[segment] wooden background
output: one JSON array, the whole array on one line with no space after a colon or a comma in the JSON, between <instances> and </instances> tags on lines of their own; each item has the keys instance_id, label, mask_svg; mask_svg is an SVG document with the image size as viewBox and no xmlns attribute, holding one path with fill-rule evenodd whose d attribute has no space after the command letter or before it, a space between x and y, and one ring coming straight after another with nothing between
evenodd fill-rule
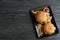
<instances>
[{"instance_id":1,"label":"wooden background","mask_svg":"<svg viewBox=\"0 0 60 40\"><path fill-rule=\"evenodd\" d=\"M52 36L41 39L37 39L36 36L36 34L34 32L33 25L29 14L29 10L36 7L40 7L42 5L50 5L52 9L56 22L59 30L60 31L60 0L0 0L0 40L60 40L60 32L59 33L59 34Z\"/></svg>"}]
</instances>

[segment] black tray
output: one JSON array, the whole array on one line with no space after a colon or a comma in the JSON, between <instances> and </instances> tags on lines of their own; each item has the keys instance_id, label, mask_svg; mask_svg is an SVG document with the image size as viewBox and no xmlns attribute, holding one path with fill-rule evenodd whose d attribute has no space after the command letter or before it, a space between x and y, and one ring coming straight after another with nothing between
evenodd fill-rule
<instances>
[{"instance_id":1,"label":"black tray","mask_svg":"<svg viewBox=\"0 0 60 40\"><path fill-rule=\"evenodd\" d=\"M30 13L32 20L35 30L36 33L38 38L42 38L54 35L58 33L59 33L57 26L55 21L54 16L53 14L50 6L48 6L44 5L46 6L42 6L35 8L31 9L30 12ZM45 35L45 34L42 36L41 36L37 27L37 23L35 18L33 14L32 15L32 11L42 10L43 8L47 7L48 7L50 12L50 16L52 16L52 20L51 21L54 25L56 28L56 30L54 34L50 35Z\"/></svg>"}]
</instances>

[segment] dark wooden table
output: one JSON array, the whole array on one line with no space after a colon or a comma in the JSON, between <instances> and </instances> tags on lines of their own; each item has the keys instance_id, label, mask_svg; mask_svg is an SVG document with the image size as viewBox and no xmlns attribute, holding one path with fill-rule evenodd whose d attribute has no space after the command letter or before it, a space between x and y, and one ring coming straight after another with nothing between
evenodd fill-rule
<instances>
[{"instance_id":1,"label":"dark wooden table","mask_svg":"<svg viewBox=\"0 0 60 40\"><path fill-rule=\"evenodd\" d=\"M50 5L52 9L56 22L59 30L60 31L60 0L0 0L0 40L60 40L60 32L59 33L59 34L52 36L41 39L36 38L36 35L34 31L32 22L29 14L29 10L36 7L40 7L42 5Z\"/></svg>"}]
</instances>

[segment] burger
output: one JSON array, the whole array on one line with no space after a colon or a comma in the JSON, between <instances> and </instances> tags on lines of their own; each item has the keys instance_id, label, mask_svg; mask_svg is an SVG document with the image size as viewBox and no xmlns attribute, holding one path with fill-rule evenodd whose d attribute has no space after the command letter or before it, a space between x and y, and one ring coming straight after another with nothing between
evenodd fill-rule
<instances>
[{"instance_id":1,"label":"burger","mask_svg":"<svg viewBox=\"0 0 60 40\"><path fill-rule=\"evenodd\" d=\"M42 11L39 11L35 16L37 22L42 24L43 23L47 23L48 18L49 20L49 15L50 13Z\"/></svg>"},{"instance_id":2,"label":"burger","mask_svg":"<svg viewBox=\"0 0 60 40\"><path fill-rule=\"evenodd\" d=\"M50 35L54 33L56 29L52 23L47 23L46 25L45 23L43 30L44 28L44 33Z\"/></svg>"}]
</instances>

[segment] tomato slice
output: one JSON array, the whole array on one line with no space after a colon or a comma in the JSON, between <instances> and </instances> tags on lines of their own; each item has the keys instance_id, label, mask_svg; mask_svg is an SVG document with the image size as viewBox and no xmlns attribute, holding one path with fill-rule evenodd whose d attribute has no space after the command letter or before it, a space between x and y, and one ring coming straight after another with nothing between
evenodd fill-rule
<instances>
[{"instance_id":1,"label":"tomato slice","mask_svg":"<svg viewBox=\"0 0 60 40\"><path fill-rule=\"evenodd\" d=\"M45 7L43 10L43 11L48 12L49 12L49 8Z\"/></svg>"}]
</instances>

